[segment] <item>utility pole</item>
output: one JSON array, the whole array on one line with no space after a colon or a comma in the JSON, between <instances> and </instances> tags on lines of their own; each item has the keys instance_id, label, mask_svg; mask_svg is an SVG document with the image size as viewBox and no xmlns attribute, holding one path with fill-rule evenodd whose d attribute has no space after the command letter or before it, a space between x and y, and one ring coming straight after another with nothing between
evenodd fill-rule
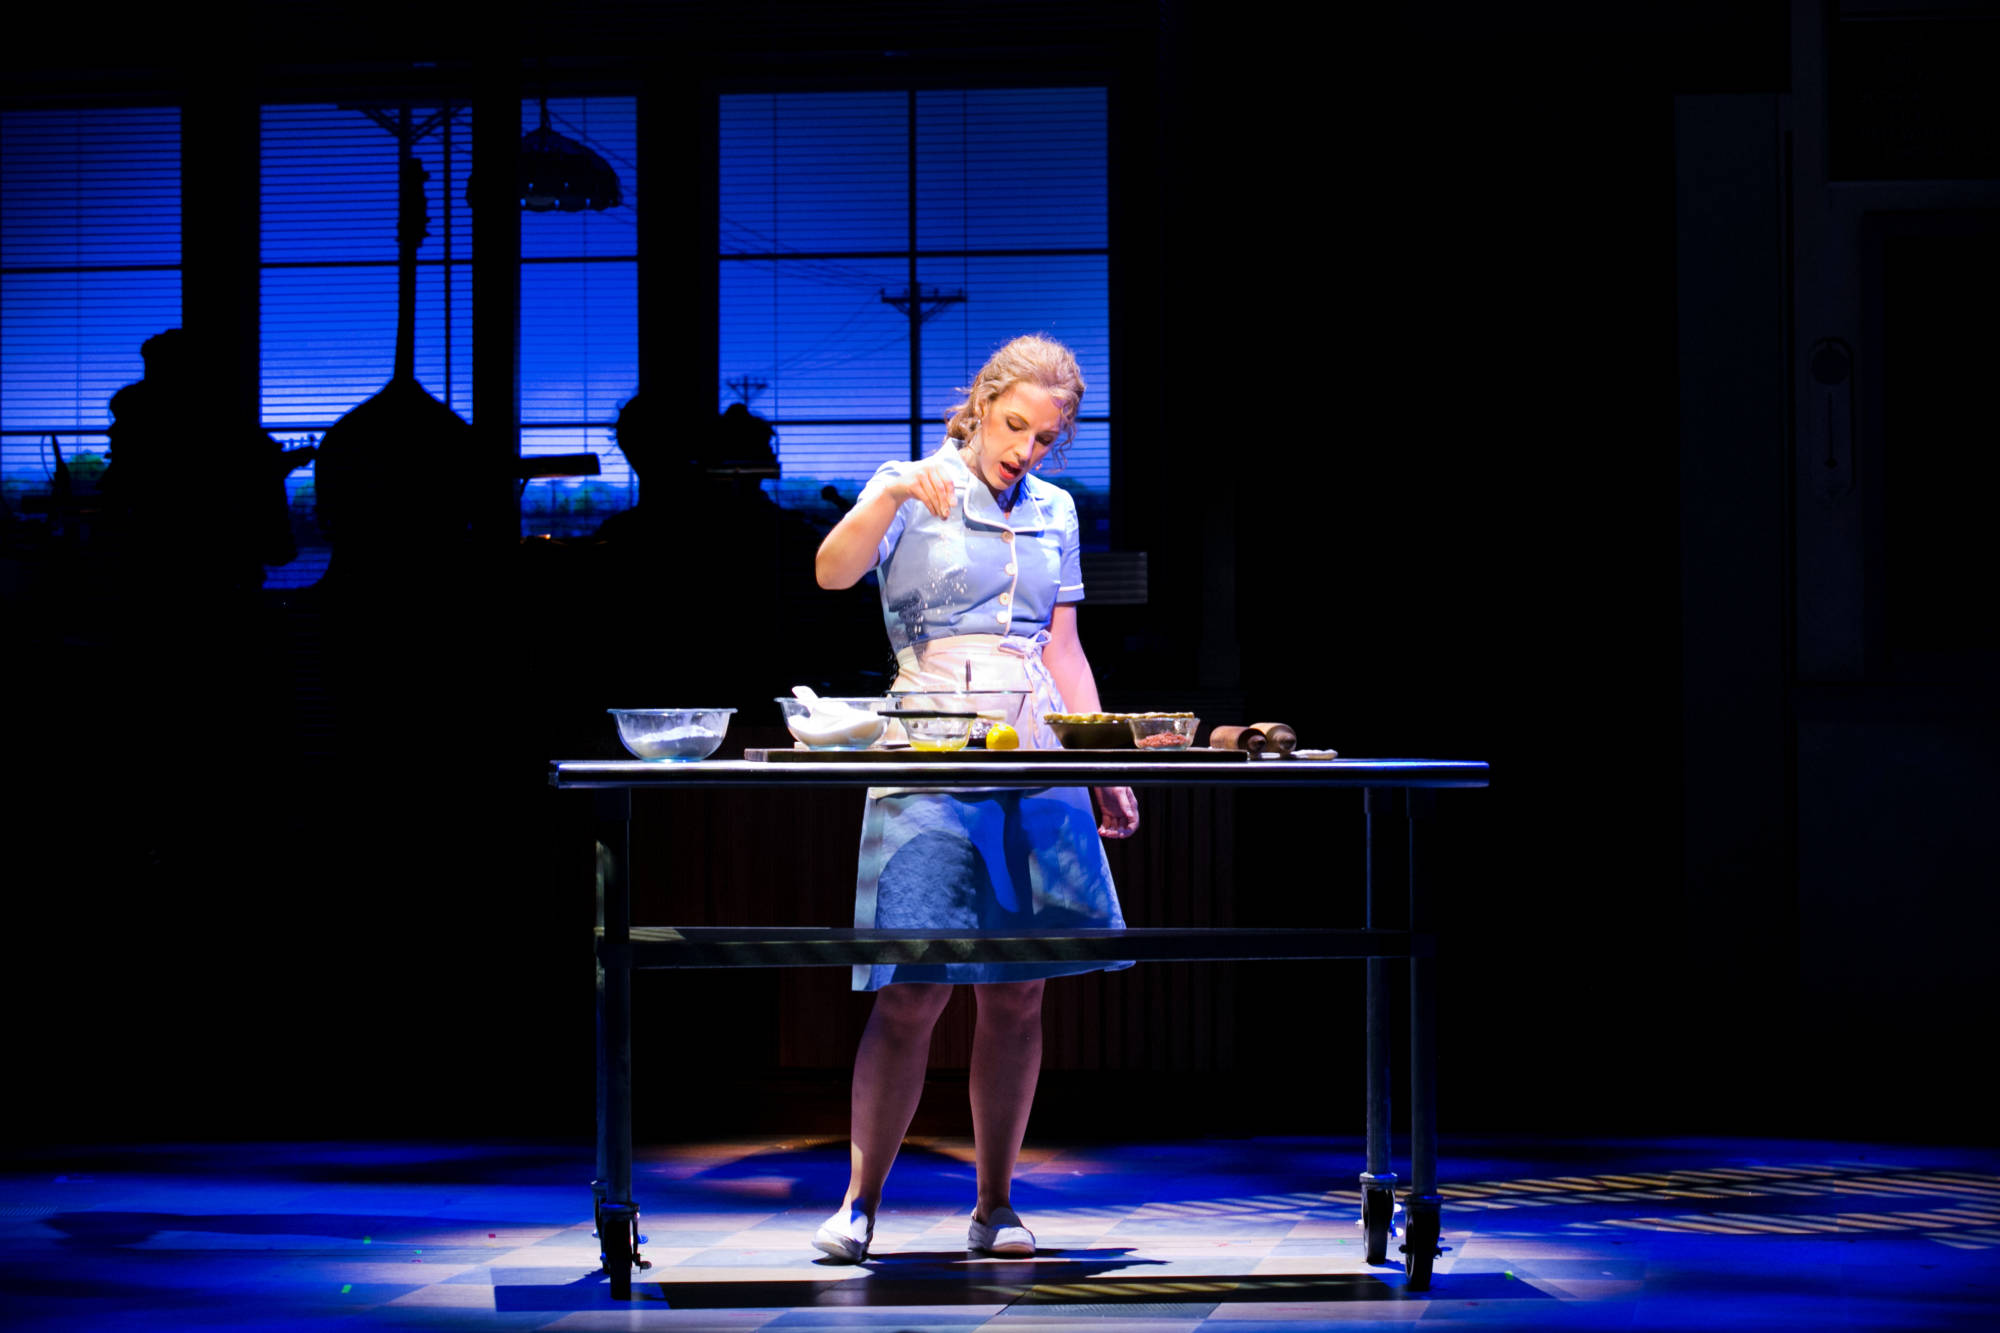
<instances>
[{"instance_id":1,"label":"utility pole","mask_svg":"<svg viewBox=\"0 0 2000 1333\"><path fill-rule=\"evenodd\" d=\"M947 293L935 287L925 293L915 281L914 235L912 241L911 282L902 292L893 294L884 289L880 290L880 299L903 314L909 322L910 355L911 433L911 461L922 458L925 441L923 435L925 410L922 400L921 373L921 326L949 306L966 301L963 289Z\"/></svg>"},{"instance_id":2,"label":"utility pole","mask_svg":"<svg viewBox=\"0 0 2000 1333\"><path fill-rule=\"evenodd\" d=\"M909 288L900 293L892 294L883 289L880 296L882 302L893 306L917 325L927 322L938 314L947 306L964 302L966 298L963 289L947 293L934 287L925 292L918 292L914 299Z\"/></svg>"}]
</instances>

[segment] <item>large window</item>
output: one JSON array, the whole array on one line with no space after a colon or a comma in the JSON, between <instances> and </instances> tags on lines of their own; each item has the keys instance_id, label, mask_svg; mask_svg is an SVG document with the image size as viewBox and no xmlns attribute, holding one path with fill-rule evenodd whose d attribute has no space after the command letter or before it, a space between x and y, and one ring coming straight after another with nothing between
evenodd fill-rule
<instances>
[{"instance_id":1,"label":"large window","mask_svg":"<svg viewBox=\"0 0 2000 1333\"><path fill-rule=\"evenodd\" d=\"M1076 349L1091 389L1066 469L1052 478L1076 494L1088 545L1105 546L1110 416L1105 90L1061 89L735 95L720 98L721 364L716 410L740 400L776 425L783 480L767 484L783 504L829 524L881 461L935 448L943 414L994 347L1019 332L1046 331ZM473 223L465 192L473 158L469 108L429 104L270 105L261 112L261 424L287 447L310 443L392 377L398 331L398 139L407 134L424 169L428 235L419 248L411 334L417 380L458 414L471 419ZM0 481L17 511L46 505L60 448L82 495L103 466L110 395L142 375L141 343L180 322L180 116L174 109L5 113L0 165L6 213L0 235ZM618 172L624 202L606 211L526 213L522 216L521 398L523 455L594 452L602 475L531 483L522 490L524 531L578 537L637 497L611 430L620 405L637 390L637 134L632 98L550 99L549 126L597 152ZM288 476L298 558L271 573L273 585L307 585L322 575L328 554L315 524L312 467ZM409 497L464 483L410 460ZM530 99L509 134L536 129L544 108Z\"/></svg>"},{"instance_id":2,"label":"large window","mask_svg":"<svg viewBox=\"0 0 2000 1333\"><path fill-rule=\"evenodd\" d=\"M0 115L0 362L0 492L14 513L44 509L54 486L58 451L67 465L77 502L88 506L105 463L110 396L144 374L140 348L145 339L181 323L180 114L173 108L13 112Z\"/></svg>"},{"instance_id":3,"label":"large window","mask_svg":"<svg viewBox=\"0 0 2000 1333\"><path fill-rule=\"evenodd\" d=\"M994 348L1019 333L1044 331L1074 348L1090 390L1065 470L1050 477L1076 495L1088 546L1108 545L1109 358L1106 94L1103 88L737 95L721 98L721 408L740 400L776 425L783 478L775 486L781 503L830 523L882 460L927 454L942 437L944 415Z\"/></svg>"},{"instance_id":4,"label":"large window","mask_svg":"<svg viewBox=\"0 0 2000 1333\"><path fill-rule=\"evenodd\" d=\"M404 131L400 106L291 106L267 108L264 123L264 407L266 426L287 443L309 442L389 380L397 337L397 141ZM521 218L521 449L524 456L595 452L603 472L595 478L532 481L521 489L524 532L586 537L606 515L633 502L633 485L610 430L620 404L637 389L636 107L630 97L547 100L550 129L593 148L618 171L623 202L603 212L524 212ZM412 106L407 131L428 178L424 184L429 234L418 249L414 339L416 378L438 399L471 421L473 221L465 197L471 162L471 112L464 107ZM327 553L311 521L312 471L305 468L290 481L301 557L272 581L309 583L323 571ZM464 485L463 479L426 471L426 459L410 460L411 503L429 487ZM539 128L544 102L524 101L517 135Z\"/></svg>"}]
</instances>

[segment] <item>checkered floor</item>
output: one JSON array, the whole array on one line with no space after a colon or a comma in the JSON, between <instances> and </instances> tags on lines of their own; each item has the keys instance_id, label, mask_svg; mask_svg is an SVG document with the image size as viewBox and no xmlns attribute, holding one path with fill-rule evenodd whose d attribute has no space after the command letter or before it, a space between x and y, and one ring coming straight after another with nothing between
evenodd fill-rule
<instances>
[{"instance_id":1,"label":"checkered floor","mask_svg":"<svg viewBox=\"0 0 2000 1333\"><path fill-rule=\"evenodd\" d=\"M1406 1291L1400 1265L1366 1265L1356 1219L1358 1143L1261 1139L1030 1149L1014 1197L1043 1250L1033 1261L978 1259L963 1250L973 1177L968 1143L914 1139L899 1162L867 1265L833 1265L808 1244L845 1184L845 1142L760 1140L645 1151L635 1182L649 1261L628 1304L610 1301L589 1222L588 1146L317 1144L133 1146L15 1152L0 1181L0 1328L15 1329L955 1329L1285 1329L1437 1319L1516 1329L2000 1328L2000 1152L1716 1139L1659 1143L1445 1142L1445 1254L1429 1294Z\"/></svg>"}]
</instances>

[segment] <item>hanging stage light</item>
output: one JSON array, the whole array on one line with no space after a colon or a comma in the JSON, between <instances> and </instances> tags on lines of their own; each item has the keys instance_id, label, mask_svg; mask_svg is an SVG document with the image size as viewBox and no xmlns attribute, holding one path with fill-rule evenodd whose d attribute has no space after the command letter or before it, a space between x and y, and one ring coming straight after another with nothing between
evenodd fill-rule
<instances>
[{"instance_id":1,"label":"hanging stage light","mask_svg":"<svg viewBox=\"0 0 2000 1333\"><path fill-rule=\"evenodd\" d=\"M604 211L623 202L619 176L603 157L588 147L551 129L546 97L541 99L539 127L523 135L518 154L517 179L521 208L530 211Z\"/></svg>"}]
</instances>

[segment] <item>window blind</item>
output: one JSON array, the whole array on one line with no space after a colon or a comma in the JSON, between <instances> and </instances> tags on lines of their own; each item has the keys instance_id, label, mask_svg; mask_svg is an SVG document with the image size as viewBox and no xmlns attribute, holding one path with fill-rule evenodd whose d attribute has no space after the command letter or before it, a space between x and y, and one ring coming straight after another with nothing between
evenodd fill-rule
<instances>
[{"instance_id":1,"label":"window blind","mask_svg":"<svg viewBox=\"0 0 2000 1333\"><path fill-rule=\"evenodd\" d=\"M527 212L522 215L521 338L522 455L596 453L601 471L597 477L537 479L521 489L523 534L587 538L608 515L631 505L637 496L633 477L611 434L620 406L638 390L637 105L634 98L548 99L550 128L601 155L619 177L622 203L606 210ZM541 101L523 102L521 132L533 131L540 123Z\"/></svg>"},{"instance_id":2,"label":"window blind","mask_svg":"<svg viewBox=\"0 0 2000 1333\"><path fill-rule=\"evenodd\" d=\"M80 500L87 500L105 461L109 399L117 389L143 377L143 340L181 323L180 114L175 108L0 112L0 491L15 512L34 508L52 491L55 450L61 449Z\"/></svg>"},{"instance_id":3,"label":"window blind","mask_svg":"<svg viewBox=\"0 0 2000 1333\"><path fill-rule=\"evenodd\" d=\"M720 408L741 400L775 424L783 479L767 485L781 502L829 526L882 461L931 450L942 436L944 416L993 350L1019 333L1047 332L1075 350L1087 384L1083 418L1062 473L1044 473L1077 497L1088 546L1108 547L1110 342L1106 89L1074 88L732 95L720 98ZM912 367L911 304L920 315Z\"/></svg>"},{"instance_id":4,"label":"window blind","mask_svg":"<svg viewBox=\"0 0 2000 1333\"><path fill-rule=\"evenodd\" d=\"M359 108L325 105L266 107L262 113L261 210L263 417L267 428L324 429L386 384L392 372L397 334L397 136ZM452 107L413 147L429 178L424 184L429 234L417 251L416 375L430 392L465 417L470 415L472 224L464 193L471 164L470 110ZM412 120L419 127L446 108L414 106ZM398 108L377 107L392 121Z\"/></svg>"},{"instance_id":5,"label":"window blind","mask_svg":"<svg viewBox=\"0 0 2000 1333\"><path fill-rule=\"evenodd\" d=\"M370 115L369 108L394 124L399 106L268 105L261 115L261 231L260 244L261 412L264 428L288 446L313 442L345 413L384 387L393 374L398 318L398 142L396 132ZM464 200L472 148L469 108L412 105L412 130L426 129L412 150L426 171L427 238L418 247L414 339L416 377L428 391L469 421L471 417L471 214ZM299 557L270 573L270 586L308 585L323 574L329 553L312 517L314 469L308 465L287 477ZM426 474L422 459L411 460L412 501L420 504L423 487L456 485L457 479Z\"/></svg>"}]
</instances>

